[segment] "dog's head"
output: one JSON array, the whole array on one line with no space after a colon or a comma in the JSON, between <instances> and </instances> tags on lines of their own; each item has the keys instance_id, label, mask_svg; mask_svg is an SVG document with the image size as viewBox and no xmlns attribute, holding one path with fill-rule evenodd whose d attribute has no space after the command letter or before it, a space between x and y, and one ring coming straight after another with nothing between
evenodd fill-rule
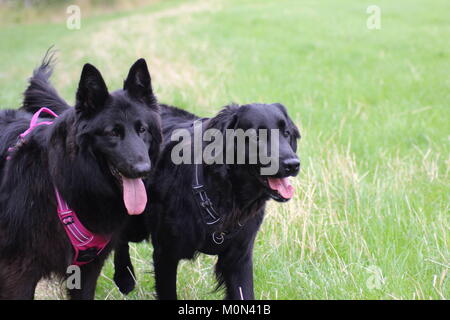
<instances>
[{"instance_id":1,"label":"dog's head","mask_svg":"<svg viewBox=\"0 0 450 320\"><path fill-rule=\"evenodd\" d=\"M100 73L94 66L87 64L83 68L76 97L76 103L75 107L78 126L77 141L81 148L86 148L97 157L101 158L110 168L111 173L120 183L123 189L124 202L129 214L139 214L144 210L147 199L142 179L149 174L158 154L162 138L160 120L157 101L152 89L150 76L145 59L138 59L130 69L122 89L109 93L106 85Z\"/></svg>"},{"instance_id":2,"label":"dog's head","mask_svg":"<svg viewBox=\"0 0 450 320\"><path fill-rule=\"evenodd\" d=\"M218 128L222 131L232 130L236 135L244 133L244 139L234 138L232 147L234 151L234 161L233 170L238 170L243 173L248 173L269 197L281 202L287 201L293 196L294 190L289 181L289 177L296 176L300 168L300 161L297 155L297 141L300 137L299 130L288 115L285 107L281 104L259 104L255 103L239 106L230 106L223 109L219 115L211 119L210 127ZM226 142L226 157L230 160L230 144ZM244 164L239 164L239 157L244 158Z\"/></svg>"}]
</instances>

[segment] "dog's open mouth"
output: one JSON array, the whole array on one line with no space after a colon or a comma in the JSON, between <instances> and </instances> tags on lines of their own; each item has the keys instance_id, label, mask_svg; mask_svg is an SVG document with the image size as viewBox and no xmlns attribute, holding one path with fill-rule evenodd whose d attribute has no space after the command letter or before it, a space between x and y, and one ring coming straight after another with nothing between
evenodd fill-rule
<instances>
[{"instance_id":1,"label":"dog's open mouth","mask_svg":"<svg viewBox=\"0 0 450 320\"><path fill-rule=\"evenodd\" d=\"M268 190L269 195L275 200L280 202L284 202L289 200L293 197L294 193L294 188L290 182L288 177L279 178L275 177L268 177L264 179L264 184Z\"/></svg>"},{"instance_id":2,"label":"dog's open mouth","mask_svg":"<svg viewBox=\"0 0 450 320\"><path fill-rule=\"evenodd\" d=\"M123 194L123 200L126 208L129 215L138 215L142 213L145 209L147 202L147 195L145 187L142 178L128 178L123 175L118 169L110 165L111 172L116 179L121 183Z\"/></svg>"}]
</instances>

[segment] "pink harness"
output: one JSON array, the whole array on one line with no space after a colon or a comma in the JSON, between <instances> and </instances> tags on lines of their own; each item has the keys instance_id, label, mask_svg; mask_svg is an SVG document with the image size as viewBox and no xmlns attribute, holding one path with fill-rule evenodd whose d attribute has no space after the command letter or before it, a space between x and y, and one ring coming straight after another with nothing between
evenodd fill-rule
<instances>
[{"instance_id":1,"label":"pink harness","mask_svg":"<svg viewBox=\"0 0 450 320\"><path fill-rule=\"evenodd\" d=\"M105 236L94 234L85 228L79 220L76 213L68 207L67 203L64 200L55 186L55 194L57 202L57 210L58 216L70 240L75 253L72 264L79 266L86 264L94 260L103 250L107 246L111 239L109 236ZM9 152L12 152L25 142L24 138L35 128L41 125L51 125L53 121L46 121L38 122L39 117L42 112L58 117L54 112L47 108L41 108L32 117L29 128L19 136L19 141L15 146L8 149Z\"/></svg>"}]
</instances>

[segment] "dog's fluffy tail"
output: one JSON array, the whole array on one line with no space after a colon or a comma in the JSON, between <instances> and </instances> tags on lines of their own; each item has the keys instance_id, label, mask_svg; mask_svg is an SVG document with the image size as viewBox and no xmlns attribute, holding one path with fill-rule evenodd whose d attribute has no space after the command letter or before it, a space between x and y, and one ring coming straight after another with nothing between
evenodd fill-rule
<instances>
[{"instance_id":1,"label":"dog's fluffy tail","mask_svg":"<svg viewBox=\"0 0 450 320\"><path fill-rule=\"evenodd\" d=\"M61 98L49 80L53 70L54 56L54 51L50 48L45 55L39 67L35 69L32 76L29 80L29 85L23 94L24 98L21 110L32 113L34 113L43 107L46 107L58 114L62 114L67 109L71 108L64 99ZM46 116L43 113L42 116Z\"/></svg>"}]
</instances>

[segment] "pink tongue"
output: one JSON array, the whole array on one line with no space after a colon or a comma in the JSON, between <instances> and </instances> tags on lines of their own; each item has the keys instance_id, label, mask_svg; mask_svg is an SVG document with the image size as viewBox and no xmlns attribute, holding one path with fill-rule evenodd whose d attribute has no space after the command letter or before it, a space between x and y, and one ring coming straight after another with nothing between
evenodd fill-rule
<instances>
[{"instance_id":1,"label":"pink tongue","mask_svg":"<svg viewBox=\"0 0 450 320\"><path fill-rule=\"evenodd\" d=\"M288 199L292 198L293 194L294 194L294 190L293 186L289 183L289 178L268 178L268 182L271 189L274 190L278 191L278 192L283 198Z\"/></svg>"},{"instance_id":2,"label":"pink tongue","mask_svg":"<svg viewBox=\"0 0 450 320\"><path fill-rule=\"evenodd\" d=\"M127 209L129 215L137 215L141 214L144 210L146 206L147 200L147 196L144 184L142 179L130 179L122 176L123 188L123 195L124 203Z\"/></svg>"}]
</instances>

